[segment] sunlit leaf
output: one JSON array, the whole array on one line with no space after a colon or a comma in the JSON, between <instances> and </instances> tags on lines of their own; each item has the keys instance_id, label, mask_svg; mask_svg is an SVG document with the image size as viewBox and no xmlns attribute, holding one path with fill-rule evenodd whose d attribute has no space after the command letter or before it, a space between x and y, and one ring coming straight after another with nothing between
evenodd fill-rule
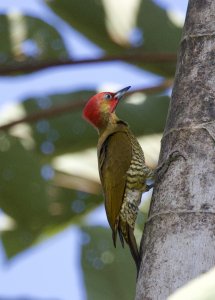
<instances>
[{"instance_id":1,"label":"sunlit leaf","mask_svg":"<svg viewBox=\"0 0 215 300\"><path fill-rule=\"evenodd\" d=\"M65 0L60 1L47 1L47 4L60 16L65 20L73 27L80 32L89 39L96 44L109 52L117 52L121 51L121 47L113 42L107 32L105 24L105 13L102 1L90 0L87 1L83 0L78 1L72 0L71 1Z\"/></svg>"},{"instance_id":2,"label":"sunlit leaf","mask_svg":"<svg viewBox=\"0 0 215 300\"><path fill-rule=\"evenodd\" d=\"M119 38L114 38L116 34L116 28L110 24L111 20L119 20L118 15L123 14L124 10L127 11L127 5L131 5L128 1L119 6L110 7L112 18L107 15L108 5L113 5L108 1L101 1L91 0L87 1L65 0L60 1L54 0L52 1L47 1L47 3L53 10L73 27L97 45L103 49L109 54L138 53L150 53L171 52L176 53L181 35L181 29L171 22L164 10L152 1L148 0L142 0L140 3L139 10L137 10L136 22L130 32L128 32L127 43L121 43ZM174 76L176 62L157 64L151 63L137 63L144 68L169 77ZM121 26L120 21L118 26Z\"/></svg>"}]
</instances>

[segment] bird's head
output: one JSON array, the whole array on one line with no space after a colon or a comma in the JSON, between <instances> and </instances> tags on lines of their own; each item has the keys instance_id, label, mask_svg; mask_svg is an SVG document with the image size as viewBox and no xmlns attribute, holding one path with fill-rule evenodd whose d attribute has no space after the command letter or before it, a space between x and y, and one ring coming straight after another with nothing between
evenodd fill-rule
<instances>
[{"instance_id":1,"label":"bird's head","mask_svg":"<svg viewBox=\"0 0 215 300\"><path fill-rule=\"evenodd\" d=\"M130 86L127 87L122 89L115 93L107 92L102 92L97 94L90 98L86 105L85 106L83 112L83 117L90 123L94 126L99 129L106 125L111 118L111 115L113 115L115 111L116 107L119 102L119 101L128 90Z\"/></svg>"}]
</instances>

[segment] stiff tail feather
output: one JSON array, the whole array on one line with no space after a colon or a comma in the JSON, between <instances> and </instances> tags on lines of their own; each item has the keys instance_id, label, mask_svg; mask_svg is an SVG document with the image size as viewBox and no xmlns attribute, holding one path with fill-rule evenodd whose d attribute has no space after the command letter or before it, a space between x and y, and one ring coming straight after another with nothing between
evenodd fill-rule
<instances>
[{"instance_id":1,"label":"stiff tail feather","mask_svg":"<svg viewBox=\"0 0 215 300\"><path fill-rule=\"evenodd\" d=\"M118 227L118 232L121 244L124 249L124 239L122 229L121 231L120 227ZM115 249L116 247L117 232L117 228L116 230L112 230L112 238Z\"/></svg>"},{"instance_id":2,"label":"stiff tail feather","mask_svg":"<svg viewBox=\"0 0 215 300\"><path fill-rule=\"evenodd\" d=\"M126 223L127 230L128 240L127 244L128 243L130 250L131 253L136 265L137 271L137 275L139 272L140 267L141 259L138 249L133 229L127 224Z\"/></svg>"},{"instance_id":3,"label":"stiff tail feather","mask_svg":"<svg viewBox=\"0 0 215 300\"><path fill-rule=\"evenodd\" d=\"M137 274L139 272L140 264L141 260L137 245L136 240L134 234L133 228L129 226L130 225L126 222L124 222L121 220L120 219L118 227L118 231L121 243L124 248L124 239L129 246L130 250L130 251L135 262L137 270Z\"/></svg>"}]
</instances>

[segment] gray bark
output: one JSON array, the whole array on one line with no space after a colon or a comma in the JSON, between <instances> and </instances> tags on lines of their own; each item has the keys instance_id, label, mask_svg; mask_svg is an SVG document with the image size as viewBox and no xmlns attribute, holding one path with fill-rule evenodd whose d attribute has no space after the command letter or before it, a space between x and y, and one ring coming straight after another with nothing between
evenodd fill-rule
<instances>
[{"instance_id":1,"label":"gray bark","mask_svg":"<svg viewBox=\"0 0 215 300\"><path fill-rule=\"evenodd\" d=\"M178 61L172 97L164 135L162 139L158 172L148 221L145 228L141 245L142 261L137 283L136 300L165 299L178 288L193 278L215 266L215 0L190 0L178 57Z\"/></svg>"}]
</instances>

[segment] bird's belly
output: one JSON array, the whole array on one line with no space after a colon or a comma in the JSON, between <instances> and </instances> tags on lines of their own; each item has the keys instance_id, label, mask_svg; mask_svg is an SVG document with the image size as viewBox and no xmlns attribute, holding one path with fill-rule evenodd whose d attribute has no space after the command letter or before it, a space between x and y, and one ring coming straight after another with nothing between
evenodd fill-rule
<instances>
[{"instance_id":1,"label":"bird's belly","mask_svg":"<svg viewBox=\"0 0 215 300\"><path fill-rule=\"evenodd\" d=\"M142 192L138 189L131 189L127 187L126 187L123 201L122 206L120 212L120 218L121 218L123 222L128 223L131 228L134 228L138 212L138 207L140 203L141 199Z\"/></svg>"}]
</instances>

